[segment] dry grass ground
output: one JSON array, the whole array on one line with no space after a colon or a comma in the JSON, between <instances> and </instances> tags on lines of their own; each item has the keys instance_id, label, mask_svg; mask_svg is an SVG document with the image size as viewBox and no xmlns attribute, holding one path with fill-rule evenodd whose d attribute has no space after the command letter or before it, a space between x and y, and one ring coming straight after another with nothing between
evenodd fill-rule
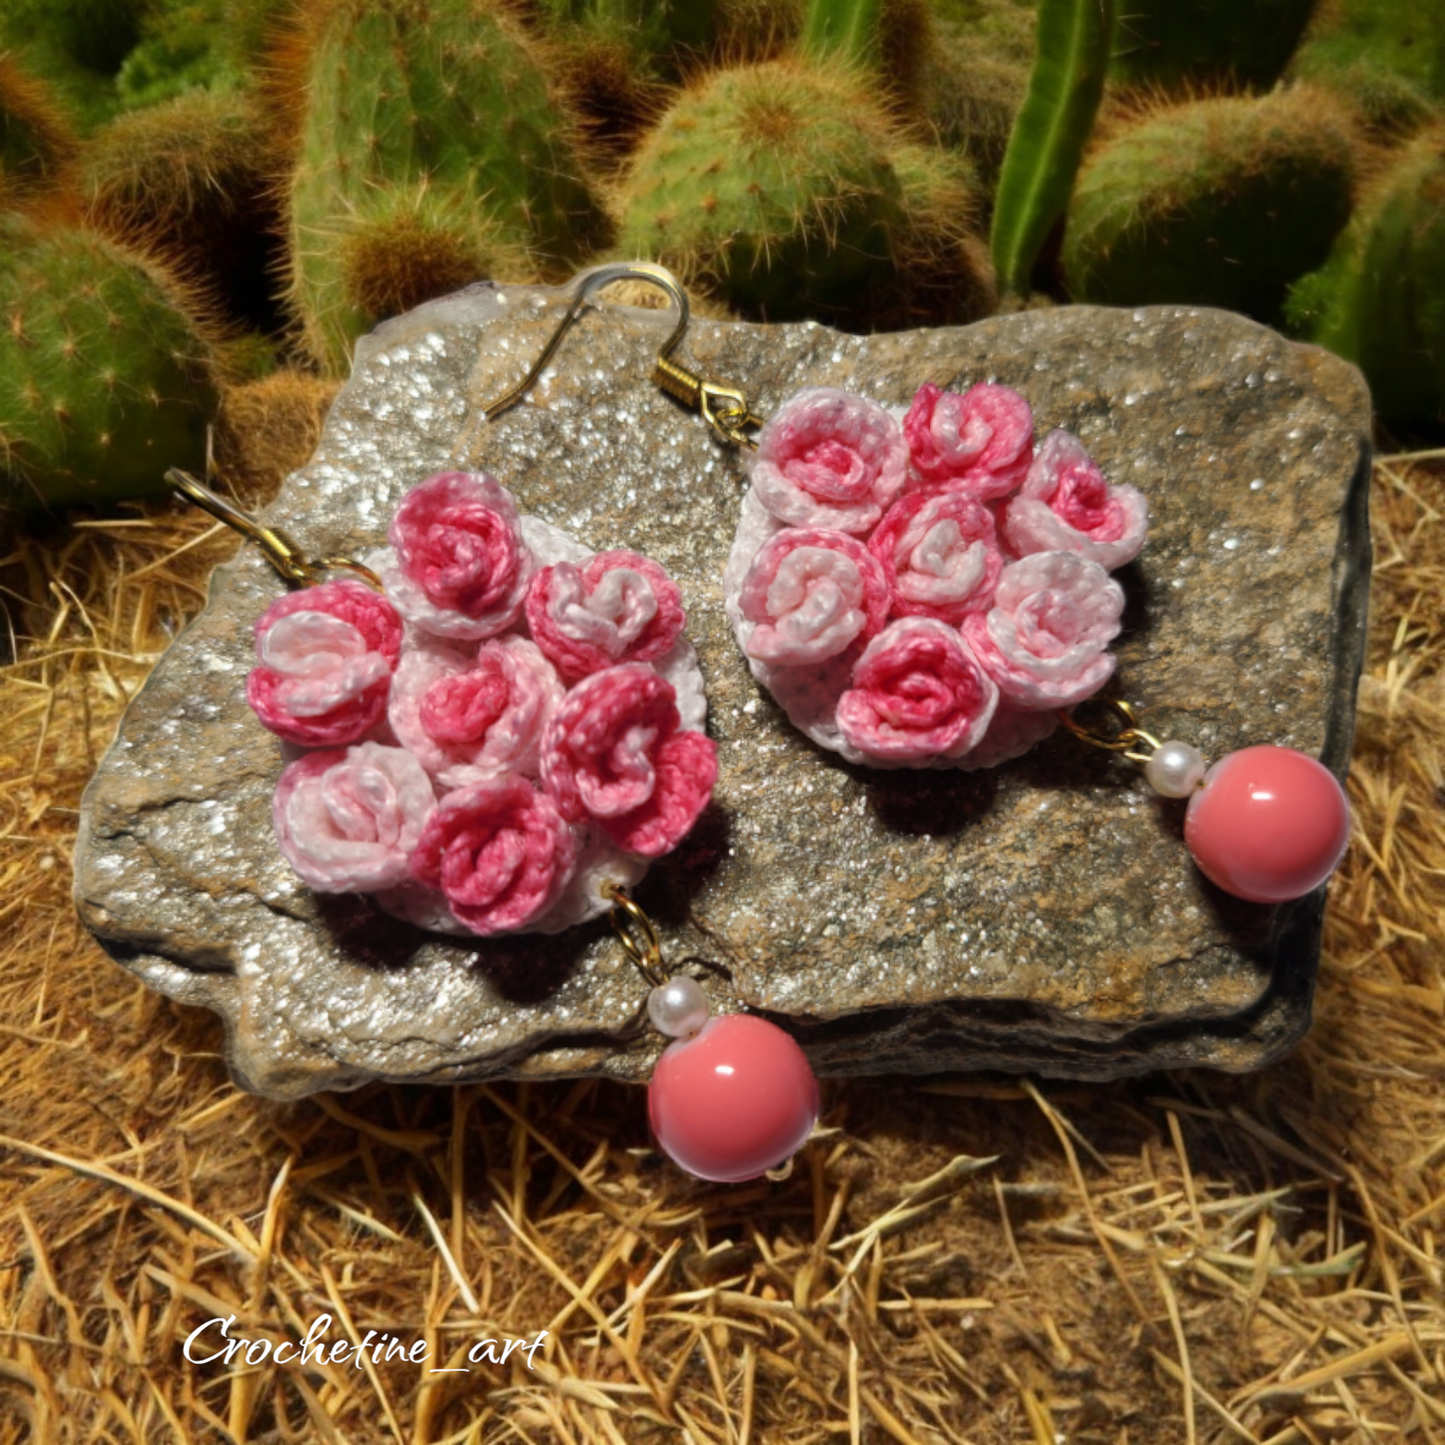
<instances>
[{"instance_id":1,"label":"dry grass ground","mask_svg":"<svg viewBox=\"0 0 1445 1445\"><path fill-rule=\"evenodd\" d=\"M825 1083L825 1132L784 1184L714 1189L691 1183L649 1153L638 1094L596 1080L551 1086L383 1087L281 1107L235 1092L219 1058L216 1020L154 996L106 958L75 921L69 861L78 797L118 714L234 542L203 518L164 505L20 546L2 564L15 656L0 679L0 1441L499 1442L967 1442L1027 1445L1205 1442L1445 1441L1445 1176L1445 457L1388 457L1376 466L1374 624L1351 787L1356 838L1332 892L1315 1029L1290 1060L1248 1079L1191 1072L1096 1088L988 1076ZM324 1313L337 1340L382 1333L428 1346L426 1363L190 1365L181 1354L188 1333L218 1315L251 1339L297 1339ZM284 387L244 413L245 457L223 435L219 455L240 495L254 504L309 446L318 399ZM452 1374L479 1341L538 1336L530 1368L520 1352Z\"/></svg>"}]
</instances>

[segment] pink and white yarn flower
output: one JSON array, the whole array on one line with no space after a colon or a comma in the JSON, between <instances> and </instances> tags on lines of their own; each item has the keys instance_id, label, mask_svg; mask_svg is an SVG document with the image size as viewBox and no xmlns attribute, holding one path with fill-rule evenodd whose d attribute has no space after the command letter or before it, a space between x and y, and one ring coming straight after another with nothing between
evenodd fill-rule
<instances>
[{"instance_id":1,"label":"pink and white yarn flower","mask_svg":"<svg viewBox=\"0 0 1445 1445\"><path fill-rule=\"evenodd\" d=\"M511 773L535 779L539 771L539 749L546 724L566 692L551 663L530 640L513 635L482 642L474 655L424 636L404 654L393 681L388 714L395 736L445 788L461 787Z\"/></svg>"},{"instance_id":2,"label":"pink and white yarn flower","mask_svg":"<svg viewBox=\"0 0 1445 1445\"><path fill-rule=\"evenodd\" d=\"M1116 660L1106 649L1119 632L1124 604L1123 590L1099 564L1069 552L1043 552L1006 566L1001 575L992 609L965 617L961 630L978 658L1005 696L1019 706L1036 709L1071 708L1096 692L1113 673Z\"/></svg>"},{"instance_id":3,"label":"pink and white yarn flower","mask_svg":"<svg viewBox=\"0 0 1445 1445\"><path fill-rule=\"evenodd\" d=\"M393 887L408 879L410 858L436 802L432 783L416 759L405 749L365 741L346 749L329 749L307 753L284 769L273 797L273 819L281 851L301 878L315 891L329 893L367 892Z\"/></svg>"},{"instance_id":4,"label":"pink and white yarn flower","mask_svg":"<svg viewBox=\"0 0 1445 1445\"><path fill-rule=\"evenodd\" d=\"M711 797L717 774L716 745L702 733L680 729L674 688L651 667L636 663L619 665L591 675L571 691L549 724L542 746L542 778L568 821L594 820L624 851L652 859L671 851L690 830Z\"/></svg>"},{"instance_id":5,"label":"pink and white yarn flower","mask_svg":"<svg viewBox=\"0 0 1445 1445\"><path fill-rule=\"evenodd\" d=\"M742 616L751 627L742 645L749 656L770 665L791 666L813 664L838 655L860 638L866 641L880 630L888 616L889 588L882 564L856 539L842 532L809 527L778 530L757 552L742 583L739 600Z\"/></svg>"},{"instance_id":6,"label":"pink and white yarn flower","mask_svg":"<svg viewBox=\"0 0 1445 1445\"><path fill-rule=\"evenodd\" d=\"M307 747L333 747L359 740L385 714L390 683L401 654L402 624L391 605L360 581L340 579L284 596L274 601L253 628L258 665L247 678L247 699L262 724L285 741Z\"/></svg>"},{"instance_id":7,"label":"pink and white yarn flower","mask_svg":"<svg viewBox=\"0 0 1445 1445\"><path fill-rule=\"evenodd\" d=\"M1032 460L1033 422L1029 403L1010 387L989 383L977 384L962 394L944 391L932 383L925 383L918 391L901 425L907 442L911 475L910 490L961 490L981 501L996 500L1013 492L1023 480Z\"/></svg>"},{"instance_id":8,"label":"pink and white yarn flower","mask_svg":"<svg viewBox=\"0 0 1445 1445\"><path fill-rule=\"evenodd\" d=\"M1144 497L1131 486L1111 486L1075 437L1052 431L1034 456L1032 411L1018 391L990 382L952 393L927 382L902 414L906 488L875 513L861 507L863 469L852 467L861 418L876 420L877 404L825 388L801 392L765 427L723 578L727 616L752 673L807 737L850 760L878 767L990 767L1020 755L1055 730L1055 710L1074 705L1096 691L1114 671L1107 647L1119 631L1124 595L1104 570L1132 559L1141 548L1148 519ZM892 486L867 493L874 503Z\"/></svg>"},{"instance_id":9,"label":"pink and white yarn flower","mask_svg":"<svg viewBox=\"0 0 1445 1445\"><path fill-rule=\"evenodd\" d=\"M595 554L579 567L563 560L534 575L525 599L525 617L533 638L569 685L590 674L624 662L651 662L668 652L682 631L684 620L680 589L659 564L634 552L620 549Z\"/></svg>"},{"instance_id":10,"label":"pink and white yarn flower","mask_svg":"<svg viewBox=\"0 0 1445 1445\"><path fill-rule=\"evenodd\" d=\"M1018 494L1008 503L1003 522L1004 538L1016 557L1052 550L1074 552L1112 571L1131 561L1141 552L1147 531L1148 504L1140 491L1126 484L1110 485L1077 438L1064 429L1055 429L1044 439Z\"/></svg>"},{"instance_id":11,"label":"pink and white yarn flower","mask_svg":"<svg viewBox=\"0 0 1445 1445\"><path fill-rule=\"evenodd\" d=\"M410 860L411 875L421 886L442 892L452 915L475 934L488 937L518 931L538 922L559 897L575 870L576 842L554 801L522 777L508 776L450 792L432 811Z\"/></svg>"},{"instance_id":12,"label":"pink and white yarn flower","mask_svg":"<svg viewBox=\"0 0 1445 1445\"><path fill-rule=\"evenodd\" d=\"M477 640L495 636L511 626L519 615L535 562L521 534L514 498L493 478L484 474L436 473L408 492L389 525L390 554L381 554L381 572L388 596L408 622L429 633L453 639Z\"/></svg>"},{"instance_id":13,"label":"pink and white yarn flower","mask_svg":"<svg viewBox=\"0 0 1445 1445\"><path fill-rule=\"evenodd\" d=\"M999 691L955 629L934 618L913 616L896 619L867 646L853 669L852 686L838 699L837 722L849 760L880 766L905 766L960 759L984 737L998 703Z\"/></svg>"},{"instance_id":14,"label":"pink and white yarn flower","mask_svg":"<svg viewBox=\"0 0 1445 1445\"><path fill-rule=\"evenodd\" d=\"M1003 565L992 512L964 493L912 493L895 503L869 538L868 547L881 564L892 595L892 610L896 616L927 616L957 624L965 614L988 609Z\"/></svg>"},{"instance_id":15,"label":"pink and white yarn flower","mask_svg":"<svg viewBox=\"0 0 1445 1445\"><path fill-rule=\"evenodd\" d=\"M676 847L708 802L717 776L716 746L703 734L707 700L696 653L684 637L681 590L660 565L628 549L594 553L537 517L521 515L511 494L489 476L442 472L403 497L389 528L391 546L361 559L383 579L386 598L349 579L297 591L274 604L256 626L258 665L247 680L248 697L266 726L309 752L283 772L272 805L281 850L304 880L323 891L367 894L380 909L431 931L486 936L516 932L555 933L608 911L612 886L633 887L653 860Z\"/></svg>"},{"instance_id":16,"label":"pink and white yarn flower","mask_svg":"<svg viewBox=\"0 0 1445 1445\"><path fill-rule=\"evenodd\" d=\"M766 508L780 522L794 526L822 528L853 534L869 531L902 490L906 480L908 452L899 424L885 409L868 399L830 388L804 389L780 407L759 433L751 465L751 485Z\"/></svg>"}]
</instances>

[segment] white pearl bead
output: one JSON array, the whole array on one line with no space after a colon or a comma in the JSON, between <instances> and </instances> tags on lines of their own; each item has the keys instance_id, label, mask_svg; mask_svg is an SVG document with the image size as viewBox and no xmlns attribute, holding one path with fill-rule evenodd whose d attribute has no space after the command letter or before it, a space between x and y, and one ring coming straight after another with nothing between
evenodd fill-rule
<instances>
[{"instance_id":1,"label":"white pearl bead","mask_svg":"<svg viewBox=\"0 0 1445 1445\"><path fill-rule=\"evenodd\" d=\"M699 984L692 977L673 976L663 985L655 987L649 993L647 1006L650 1019L659 1032L674 1038L688 1037L700 1030L709 1017L709 1006L705 995Z\"/></svg>"},{"instance_id":2,"label":"white pearl bead","mask_svg":"<svg viewBox=\"0 0 1445 1445\"><path fill-rule=\"evenodd\" d=\"M1191 745L1180 741L1165 741L1150 756L1145 766L1146 780L1156 793L1166 798L1186 798L1194 792L1205 775L1207 764L1201 753Z\"/></svg>"}]
</instances>

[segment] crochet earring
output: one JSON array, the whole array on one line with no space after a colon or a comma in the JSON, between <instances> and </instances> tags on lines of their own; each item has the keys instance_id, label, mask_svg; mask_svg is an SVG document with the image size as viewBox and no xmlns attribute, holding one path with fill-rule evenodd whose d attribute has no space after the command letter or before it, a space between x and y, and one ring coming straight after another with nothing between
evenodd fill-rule
<instances>
[{"instance_id":1,"label":"crochet earring","mask_svg":"<svg viewBox=\"0 0 1445 1445\"><path fill-rule=\"evenodd\" d=\"M652 377L665 391L704 417L721 443L743 450L750 479L723 579L728 618L751 671L806 736L852 763L878 768L988 768L1020 756L1062 724L1083 741L1143 763L1149 784L1162 798L1188 799L1184 840L1203 874L1226 891L1257 902L1280 902L1311 892L1334 871L1348 840L1349 814L1342 787L1323 765L1294 749L1255 745L1227 755L1211 768L1188 743L1154 739L1124 701L1101 699L1123 719L1121 731L1088 729L1072 717L1115 673L1109 646L1121 629L1125 593L1108 573L1135 558L1144 545L1149 506L1135 487L1110 484L1074 435L1056 428L1035 449L1032 411L1019 392L987 381L958 394L925 382L906 408L830 388L809 388L784 401L769 420L756 416L741 390L707 381L671 359L688 328L689 298L672 273L647 262L596 267L578 277L569 306L527 378L486 410L493 417L526 394L596 289L619 280L646 281L665 291L677 310L675 327L658 354Z\"/></svg>"},{"instance_id":2,"label":"crochet earring","mask_svg":"<svg viewBox=\"0 0 1445 1445\"><path fill-rule=\"evenodd\" d=\"M657 930L625 890L686 836L710 799L717 772L716 747L703 731L706 702L696 654L684 637L680 588L657 563L627 550L592 553L565 533L520 511L513 496L491 476L451 470L428 477L406 495L389 523L389 546L362 556L309 559L289 536L256 520L181 471L166 477L181 494L255 542L294 591L277 599L255 623L256 666L247 678L247 698L259 721L281 740L284 760L272 803L278 846L302 880L318 893L366 895L379 908L427 930L488 938L526 932L553 933L611 910L613 928L651 986L647 1014L671 1043L649 1087L649 1113L659 1145L684 1168L711 1181L738 1181L783 1167L812 1131L818 1112L817 1084L798 1044L774 1024L746 1014L710 1016L706 996L693 977L663 975Z\"/></svg>"},{"instance_id":3,"label":"crochet earring","mask_svg":"<svg viewBox=\"0 0 1445 1445\"><path fill-rule=\"evenodd\" d=\"M282 741L285 764L274 793L273 816L279 848L303 881L317 893L364 894L382 910L431 931L483 937L560 931L612 908L607 888L632 886L687 834L710 799L716 776L716 747L703 731L706 701L696 654L684 636L680 588L655 562L624 549L594 553L541 519L521 514L512 495L491 476L449 470L430 476L406 494L389 522L389 547L351 558L306 559L290 538L256 522L183 473L168 476L183 494L258 542L284 578L301 588L278 598L254 624L257 664L247 677L246 696L258 720Z\"/></svg>"}]
</instances>

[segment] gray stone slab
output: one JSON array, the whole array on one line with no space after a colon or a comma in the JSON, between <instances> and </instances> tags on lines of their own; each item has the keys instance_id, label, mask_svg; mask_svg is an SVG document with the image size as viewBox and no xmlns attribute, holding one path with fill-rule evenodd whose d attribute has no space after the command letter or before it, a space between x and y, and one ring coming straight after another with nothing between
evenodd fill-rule
<instances>
[{"instance_id":1,"label":"gray stone slab","mask_svg":"<svg viewBox=\"0 0 1445 1445\"><path fill-rule=\"evenodd\" d=\"M741 460L646 379L666 318L610 305L585 319L525 404L480 429L472 464L495 474L532 511L598 549L625 545L654 555L681 583L707 682L722 772L713 805L678 854L655 867L638 896L658 919L669 956L705 955L713 1006L763 1009L797 1032L822 1075L996 1067L1096 1079L1185 1064L1254 1069L1291 1047L1308 1025L1324 897L1272 909L1227 898L1202 879L1183 850L1180 806L1154 799L1133 767L1060 736L992 774L874 773L847 765L801 738L751 679L726 627L719 581L745 479ZM1146 553L1120 575L1130 599L1117 683L1157 735L1191 740L1210 757L1253 742L1289 744L1347 767L1368 580L1369 397L1352 367L1231 314L1171 307L1128 311L1072 307L994 318L967 328L858 338L815 327L696 322L685 345L708 375L743 386L763 415L801 385L833 385L904 404L925 379L956 388L997 379L1029 397L1039 430L1072 428L1112 478L1137 484L1152 500ZM663 1041L643 1025L643 987L602 922L552 939L459 942L417 932L355 899L311 895L276 852L268 813L281 752L243 702L251 623L284 587L252 547L215 573L206 610L175 642L131 706L85 797L75 871L78 906L109 952L159 991L222 1014L237 1082L282 1098L369 1081L604 1075L643 1080ZM315 553L357 552L377 543L402 492L444 464L475 407L519 378L560 312L558 292L480 285L386 324L364 342L313 461L293 477L268 515Z\"/></svg>"}]
</instances>

